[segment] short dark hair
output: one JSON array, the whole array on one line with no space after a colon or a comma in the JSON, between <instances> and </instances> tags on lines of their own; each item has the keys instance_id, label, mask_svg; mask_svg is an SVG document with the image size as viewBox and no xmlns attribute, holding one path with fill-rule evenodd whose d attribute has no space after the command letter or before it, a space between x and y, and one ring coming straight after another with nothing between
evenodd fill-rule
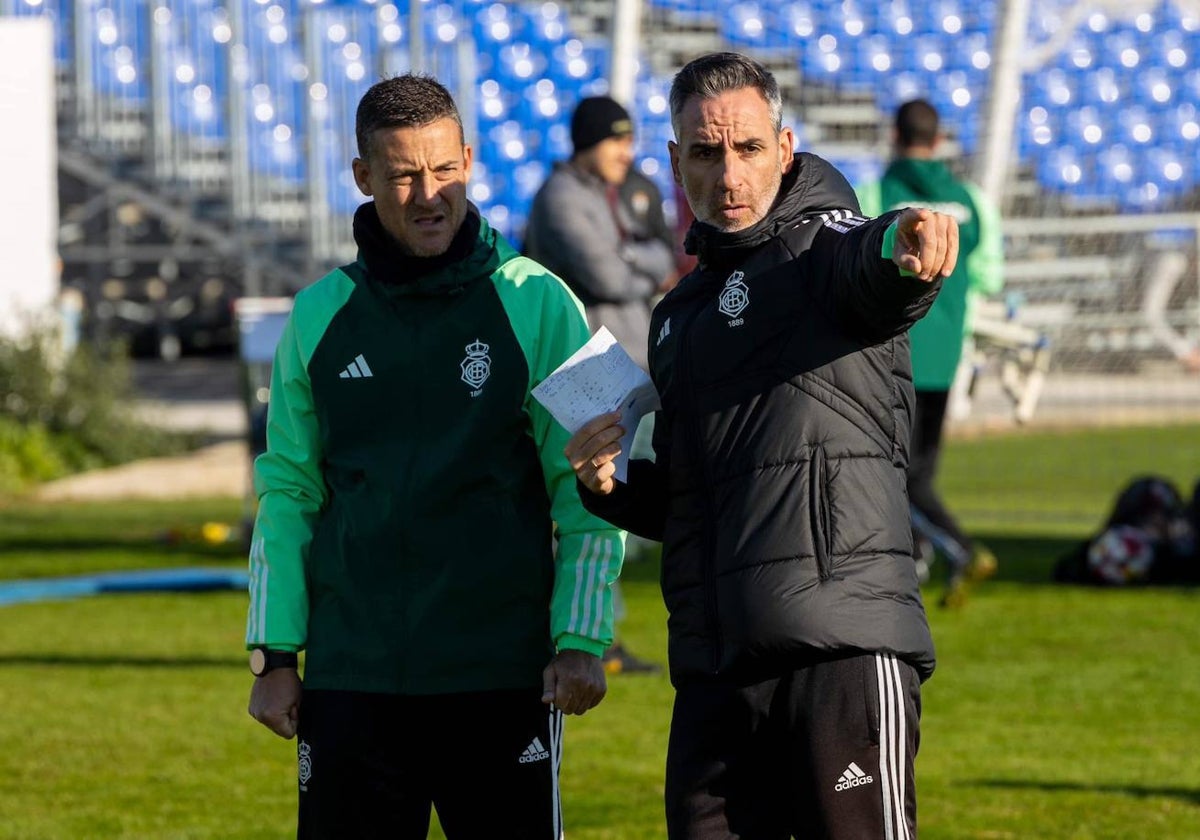
<instances>
[{"instance_id":1,"label":"short dark hair","mask_svg":"<svg viewBox=\"0 0 1200 840\"><path fill-rule=\"evenodd\" d=\"M778 133L782 126L782 98L776 78L763 65L744 55L730 52L709 53L691 61L675 75L669 97L671 121L677 140L679 136L679 116L692 95L708 100L728 91L750 87L756 89L767 102L774 130Z\"/></svg>"},{"instance_id":2,"label":"short dark hair","mask_svg":"<svg viewBox=\"0 0 1200 840\"><path fill-rule=\"evenodd\" d=\"M462 120L458 109L448 89L431 76L409 73L386 79L375 84L364 94L357 107L355 128L359 157L368 160L371 150L371 137L376 130L384 128L424 126L443 118L453 118L463 136Z\"/></svg>"},{"instance_id":3,"label":"short dark hair","mask_svg":"<svg viewBox=\"0 0 1200 840\"><path fill-rule=\"evenodd\" d=\"M895 128L898 147L906 149L918 147L925 148L933 147L938 137L939 125L939 116L936 108L923 98L905 102L897 111L895 119Z\"/></svg>"}]
</instances>

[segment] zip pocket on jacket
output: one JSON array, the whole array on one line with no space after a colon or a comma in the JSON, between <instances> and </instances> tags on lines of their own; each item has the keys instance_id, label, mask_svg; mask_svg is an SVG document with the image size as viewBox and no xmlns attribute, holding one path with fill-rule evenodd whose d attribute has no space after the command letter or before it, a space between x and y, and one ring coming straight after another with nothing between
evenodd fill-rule
<instances>
[{"instance_id":1,"label":"zip pocket on jacket","mask_svg":"<svg viewBox=\"0 0 1200 840\"><path fill-rule=\"evenodd\" d=\"M809 463L809 509L814 554L816 559L819 581L828 581L832 575L832 527L827 484L827 465L824 450L819 447L813 447Z\"/></svg>"}]
</instances>

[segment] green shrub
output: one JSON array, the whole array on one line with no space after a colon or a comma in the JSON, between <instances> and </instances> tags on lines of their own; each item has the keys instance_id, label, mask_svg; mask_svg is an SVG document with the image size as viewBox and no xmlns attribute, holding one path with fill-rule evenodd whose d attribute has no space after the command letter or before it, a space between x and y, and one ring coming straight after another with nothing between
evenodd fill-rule
<instances>
[{"instance_id":1,"label":"green shrub","mask_svg":"<svg viewBox=\"0 0 1200 840\"><path fill-rule=\"evenodd\" d=\"M28 484L53 479L67 473L68 469L52 437L43 426L36 424L23 425L7 417L0 416L0 492L13 492Z\"/></svg>"},{"instance_id":2,"label":"green shrub","mask_svg":"<svg viewBox=\"0 0 1200 840\"><path fill-rule=\"evenodd\" d=\"M73 472L181 451L188 445L188 437L149 426L138 420L134 412L134 396L130 365L122 347L100 349L82 345L64 359L57 358L55 337L51 332L39 331L26 340L0 339L0 493Z\"/></svg>"}]
</instances>

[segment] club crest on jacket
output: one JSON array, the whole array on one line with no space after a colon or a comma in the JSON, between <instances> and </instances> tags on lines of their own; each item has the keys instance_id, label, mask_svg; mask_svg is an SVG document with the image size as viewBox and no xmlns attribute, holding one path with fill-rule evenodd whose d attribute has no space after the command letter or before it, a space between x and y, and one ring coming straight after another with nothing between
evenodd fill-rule
<instances>
[{"instance_id":1,"label":"club crest on jacket","mask_svg":"<svg viewBox=\"0 0 1200 840\"><path fill-rule=\"evenodd\" d=\"M749 306L749 289L743 282L744 272L738 269L727 279L719 298L719 311L732 319L729 323L730 327L741 325L744 320L738 316Z\"/></svg>"},{"instance_id":2,"label":"club crest on jacket","mask_svg":"<svg viewBox=\"0 0 1200 840\"><path fill-rule=\"evenodd\" d=\"M465 347L466 357L459 363L462 371L461 380L472 388L471 396L476 397L481 393L483 385L490 375L491 360L488 354L491 347L477 338Z\"/></svg>"}]
</instances>

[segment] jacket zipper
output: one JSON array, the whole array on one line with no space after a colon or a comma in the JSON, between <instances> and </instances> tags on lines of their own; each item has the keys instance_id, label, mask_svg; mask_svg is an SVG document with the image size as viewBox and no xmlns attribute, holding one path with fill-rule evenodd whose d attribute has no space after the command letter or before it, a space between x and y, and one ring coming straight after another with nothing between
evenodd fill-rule
<instances>
[{"instance_id":1,"label":"jacket zipper","mask_svg":"<svg viewBox=\"0 0 1200 840\"><path fill-rule=\"evenodd\" d=\"M681 412L684 417L684 427L689 447L701 466L706 513L703 524L703 574L705 605L705 619L713 639L711 654L711 670L714 675L718 673L723 652L723 640L720 628L718 602L716 590L715 548L717 508L713 494L713 484L708 464L702 450L698 421L694 412ZM706 304L706 300L700 299L698 309L685 321L680 330L682 341L677 344L679 361L681 394L690 398L694 397L692 374L692 339L690 328Z\"/></svg>"}]
</instances>

